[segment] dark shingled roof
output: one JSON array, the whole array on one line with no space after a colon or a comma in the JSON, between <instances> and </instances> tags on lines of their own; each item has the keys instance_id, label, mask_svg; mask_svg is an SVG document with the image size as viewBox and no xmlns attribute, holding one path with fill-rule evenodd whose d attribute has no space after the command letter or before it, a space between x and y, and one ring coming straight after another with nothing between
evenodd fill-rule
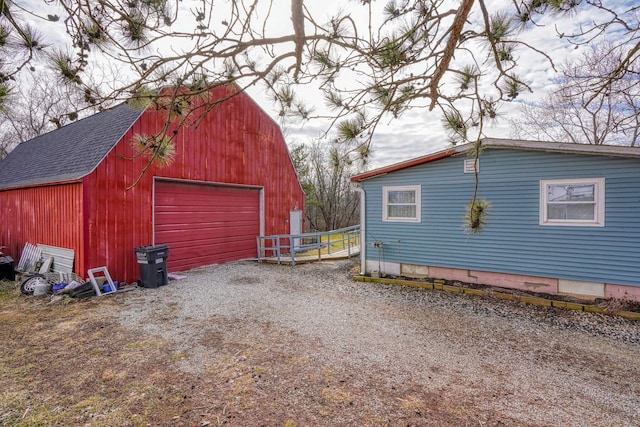
<instances>
[{"instance_id":1,"label":"dark shingled roof","mask_svg":"<svg viewBox=\"0 0 640 427\"><path fill-rule=\"evenodd\" d=\"M143 111L130 108L126 103L116 107L85 118L20 144L4 159L0 163L0 189L80 179L92 172L141 115Z\"/></svg>"}]
</instances>

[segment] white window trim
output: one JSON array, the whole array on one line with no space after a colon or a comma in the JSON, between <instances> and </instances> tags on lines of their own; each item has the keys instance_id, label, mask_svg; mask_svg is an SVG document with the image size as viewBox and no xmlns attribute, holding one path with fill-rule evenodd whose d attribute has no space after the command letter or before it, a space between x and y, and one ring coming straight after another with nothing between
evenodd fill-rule
<instances>
[{"instance_id":1,"label":"white window trim","mask_svg":"<svg viewBox=\"0 0 640 427\"><path fill-rule=\"evenodd\" d=\"M540 195L539 218L539 224L545 226L580 226L601 227L605 227L605 177L600 178L574 179L540 180ZM550 185L567 185L570 184L594 184L595 214L594 220L556 220L547 218L547 187Z\"/></svg>"},{"instance_id":2,"label":"white window trim","mask_svg":"<svg viewBox=\"0 0 640 427\"><path fill-rule=\"evenodd\" d=\"M388 222L414 222L418 223L421 222L421 185L412 185L410 186L383 186L383 205L382 220ZM388 217L388 193L391 191L415 191L416 204L416 215L414 218L400 217Z\"/></svg>"}]
</instances>

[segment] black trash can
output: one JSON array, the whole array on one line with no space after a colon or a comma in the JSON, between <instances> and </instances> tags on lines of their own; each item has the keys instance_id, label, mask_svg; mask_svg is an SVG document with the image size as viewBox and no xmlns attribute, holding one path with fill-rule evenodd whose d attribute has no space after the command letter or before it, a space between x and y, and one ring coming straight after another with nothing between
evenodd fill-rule
<instances>
[{"instance_id":1,"label":"black trash can","mask_svg":"<svg viewBox=\"0 0 640 427\"><path fill-rule=\"evenodd\" d=\"M0 280L5 279L12 281L15 281L15 274L14 261L11 257L7 256L5 257L0 257Z\"/></svg>"},{"instance_id":2,"label":"black trash can","mask_svg":"<svg viewBox=\"0 0 640 427\"><path fill-rule=\"evenodd\" d=\"M169 249L168 245L153 245L151 246L144 246L135 248L134 250L140 270L142 286L146 288L155 288L168 284L167 260Z\"/></svg>"}]
</instances>

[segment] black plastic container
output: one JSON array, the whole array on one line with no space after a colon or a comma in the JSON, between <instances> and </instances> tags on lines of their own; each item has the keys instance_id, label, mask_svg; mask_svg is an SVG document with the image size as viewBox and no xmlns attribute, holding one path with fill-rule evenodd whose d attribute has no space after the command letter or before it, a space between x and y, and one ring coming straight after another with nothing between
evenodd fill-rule
<instances>
[{"instance_id":1,"label":"black plastic container","mask_svg":"<svg viewBox=\"0 0 640 427\"><path fill-rule=\"evenodd\" d=\"M5 279L12 281L15 281L15 274L14 261L11 257L5 256L7 257L0 257L0 280Z\"/></svg>"},{"instance_id":2,"label":"black plastic container","mask_svg":"<svg viewBox=\"0 0 640 427\"><path fill-rule=\"evenodd\" d=\"M135 248L134 250L140 270L142 286L146 288L155 288L168 284L167 259L170 248L166 245L153 245L151 246L144 246Z\"/></svg>"}]
</instances>

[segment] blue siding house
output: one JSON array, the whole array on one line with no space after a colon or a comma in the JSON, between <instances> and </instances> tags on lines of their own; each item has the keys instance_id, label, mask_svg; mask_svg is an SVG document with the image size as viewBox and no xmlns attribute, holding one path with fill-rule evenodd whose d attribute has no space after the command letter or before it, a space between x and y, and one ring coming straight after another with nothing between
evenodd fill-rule
<instances>
[{"instance_id":1,"label":"blue siding house","mask_svg":"<svg viewBox=\"0 0 640 427\"><path fill-rule=\"evenodd\" d=\"M640 148L486 139L477 164L468 154L471 145L465 145L357 175L351 178L361 189L362 205L362 272L414 277L426 277L514 288L551 294L569 294L590 297L640 300ZM486 226L479 235L471 235L463 228L463 217L474 192L476 165L479 179L478 196L491 202Z\"/></svg>"}]
</instances>

